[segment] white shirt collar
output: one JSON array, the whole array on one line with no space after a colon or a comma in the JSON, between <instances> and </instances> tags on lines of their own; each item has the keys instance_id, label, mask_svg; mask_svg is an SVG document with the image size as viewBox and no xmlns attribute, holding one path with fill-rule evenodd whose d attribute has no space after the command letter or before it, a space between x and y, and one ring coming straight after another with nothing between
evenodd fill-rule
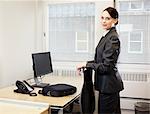
<instances>
[{"instance_id":1,"label":"white shirt collar","mask_svg":"<svg viewBox=\"0 0 150 114\"><path fill-rule=\"evenodd\" d=\"M106 30L105 32L104 30L103 36L104 36L111 30Z\"/></svg>"},{"instance_id":2,"label":"white shirt collar","mask_svg":"<svg viewBox=\"0 0 150 114\"><path fill-rule=\"evenodd\" d=\"M110 30L111 29L104 31L103 36L105 36ZM112 26L113 27L115 27L114 23Z\"/></svg>"}]
</instances>

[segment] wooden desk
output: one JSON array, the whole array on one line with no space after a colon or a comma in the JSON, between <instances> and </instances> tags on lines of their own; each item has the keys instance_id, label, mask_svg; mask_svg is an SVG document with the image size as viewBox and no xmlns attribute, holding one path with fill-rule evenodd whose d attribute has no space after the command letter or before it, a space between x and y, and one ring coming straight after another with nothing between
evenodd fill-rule
<instances>
[{"instance_id":1,"label":"wooden desk","mask_svg":"<svg viewBox=\"0 0 150 114\"><path fill-rule=\"evenodd\" d=\"M30 101L35 102L48 103L50 106L50 108L60 109L60 112L58 113L63 113L63 108L64 108L69 104L79 97L82 87L83 81L83 77L81 76L48 76L44 77L44 82L51 83L49 84L64 83L73 85L77 87L77 92L75 94L67 96L61 97L56 97L44 96L39 94L36 96L30 96L26 94L14 93L13 91L15 87L16 86L12 86L0 89L0 98L14 99L17 100ZM38 93L39 88L35 88L34 92Z\"/></svg>"},{"instance_id":2,"label":"wooden desk","mask_svg":"<svg viewBox=\"0 0 150 114\"><path fill-rule=\"evenodd\" d=\"M49 104L47 103L38 103L28 102L15 100L5 99L1 99L0 97L0 114L48 114Z\"/></svg>"}]
</instances>

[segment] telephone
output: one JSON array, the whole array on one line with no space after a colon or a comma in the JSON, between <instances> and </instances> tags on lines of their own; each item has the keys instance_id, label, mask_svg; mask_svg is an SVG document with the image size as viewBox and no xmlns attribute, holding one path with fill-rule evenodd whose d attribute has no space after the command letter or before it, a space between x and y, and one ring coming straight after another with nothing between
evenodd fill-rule
<instances>
[{"instance_id":1,"label":"telephone","mask_svg":"<svg viewBox=\"0 0 150 114\"><path fill-rule=\"evenodd\" d=\"M37 96L37 94L36 93L32 93L32 92L34 89L31 85L24 80L22 81L17 80L16 83L16 85L18 89L14 90L14 92L18 93L29 94L31 96Z\"/></svg>"}]
</instances>

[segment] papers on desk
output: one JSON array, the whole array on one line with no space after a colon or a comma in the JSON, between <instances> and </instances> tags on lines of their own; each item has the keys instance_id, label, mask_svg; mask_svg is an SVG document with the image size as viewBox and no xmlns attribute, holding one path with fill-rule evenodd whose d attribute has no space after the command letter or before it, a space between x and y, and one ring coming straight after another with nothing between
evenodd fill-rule
<instances>
[{"instance_id":1,"label":"papers on desk","mask_svg":"<svg viewBox=\"0 0 150 114\"><path fill-rule=\"evenodd\" d=\"M17 100L7 99L1 98L0 99L0 108L1 106L0 110L0 114L43 114L44 111L45 112L47 111L48 113L49 105L48 103L47 103L32 102ZM45 114L47 113L44 113Z\"/></svg>"}]
</instances>

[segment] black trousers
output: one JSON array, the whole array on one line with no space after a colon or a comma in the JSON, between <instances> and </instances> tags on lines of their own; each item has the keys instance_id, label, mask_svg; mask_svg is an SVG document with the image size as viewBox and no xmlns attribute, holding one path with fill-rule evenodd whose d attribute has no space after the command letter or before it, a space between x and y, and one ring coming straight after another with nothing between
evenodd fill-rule
<instances>
[{"instance_id":1,"label":"black trousers","mask_svg":"<svg viewBox=\"0 0 150 114\"><path fill-rule=\"evenodd\" d=\"M117 93L109 94L103 94L99 93L98 106L98 114L121 114L120 103L120 96L118 92Z\"/></svg>"}]
</instances>

